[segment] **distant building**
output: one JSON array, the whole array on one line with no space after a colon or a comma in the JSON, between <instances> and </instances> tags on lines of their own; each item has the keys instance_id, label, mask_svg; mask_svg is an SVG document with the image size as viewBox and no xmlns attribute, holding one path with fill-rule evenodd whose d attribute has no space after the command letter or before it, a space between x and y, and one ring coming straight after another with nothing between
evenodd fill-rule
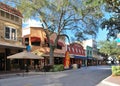
<instances>
[{"instance_id":1,"label":"distant building","mask_svg":"<svg viewBox=\"0 0 120 86\"><path fill-rule=\"evenodd\" d=\"M88 59L88 65L94 65L98 64L98 60L101 60L101 58L98 54L97 43L95 40L91 39L87 40L85 40L82 42L85 50L86 50L86 54Z\"/></svg>"},{"instance_id":2,"label":"distant building","mask_svg":"<svg viewBox=\"0 0 120 86\"><path fill-rule=\"evenodd\" d=\"M68 45L67 46L67 51L68 51L70 55L70 59L71 63L70 61L71 65L74 64L78 64L80 66L85 66L85 62L86 58L85 53L85 49L83 47L80 43L72 43Z\"/></svg>"},{"instance_id":3,"label":"distant building","mask_svg":"<svg viewBox=\"0 0 120 86\"><path fill-rule=\"evenodd\" d=\"M44 64L49 64L50 50L50 45L46 36L46 34L43 28L41 27L27 27L29 28L24 28L23 31L23 41L24 45L28 46L27 45L31 46L31 52L32 52L37 55L39 55L45 57L45 61L42 59L41 59L37 61L30 65L37 64L42 65L44 61L46 63ZM63 64L64 59L65 55L66 47L65 42L65 38L63 37L64 38L60 38L58 41L56 49L54 51L54 63L57 64ZM56 33L54 33L50 36L50 40L51 44L55 44L54 43L56 37Z\"/></svg>"},{"instance_id":4,"label":"distant building","mask_svg":"<svg viewBox=\"0 0 120 86\"><path fill-rule=\"evenodd\" d=\"M8 58L7 60L7 56L23 51L25 48L26 47L22 45L22 19L23 17L21 13L16 9L5 4L1 2L0 3L0 71L12 70L10 69L15 65L17 65L19 61L18 60L10 61Z\"/></svg>"}]
</instances>

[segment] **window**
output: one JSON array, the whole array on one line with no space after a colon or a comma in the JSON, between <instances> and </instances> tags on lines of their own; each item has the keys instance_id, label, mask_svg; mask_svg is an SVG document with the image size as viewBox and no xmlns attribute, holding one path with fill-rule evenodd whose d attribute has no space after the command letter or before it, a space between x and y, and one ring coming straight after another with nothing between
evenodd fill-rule
<instances>
[{"instance_id":1,"label":"window","mask_svg":"<svg viewBox=\"0 0 120 86\"><path fill-rule=\"evenodd\" d=\"M81 53L80 49L79 48L79 53Z\"/></svg>"},{"instance_id":2,"label":"window","mask_svg":"<svg viewBox=\"0 0 120 86\"><path fill-rule=\"evenodd\" d=\"M8 39L13 40L17 40L17 34L15 33L17 33L16 29L8 27L5 27L5 38Z\"/></svg>"},{"instance_id":3,"label":"window","mask_svg":"<svg viewBox=\"0 0 120 86\"><path fill-rule=\"evenodd\" d=\"M61 47L58 43L57 45L57 49L62 49L62 45Z\"/></svg>"},{"instance_id":4,"label":"window","mask_svg":"<svg viewBox=\"0 0 120 86\"><path fill-rule=\"evenodd\" d=\"M9 13L6 13L6 18L9 18L10 17Z\"/></svg>"},{"instance_id":5,"label":"window","mask_svg":"<svg viewBox=\"0 0 120 86\"><path fill-rule=\"evenodd\" d=\"M25 44L26 46L29 45L29 38L25 38Z\"/></svg>"},{"instance_id":6,"label":"window","mask_svg":"<svg viewBox=\"0 0 120 86\"><path fill-rule=\"evenodd\" d=\"M31 42L31 45L38 46L40 46L40 42Z\"/></svg>"},{"instance_id":7,"label":"window","mask_svg":"<svg viewBox=\"0 0 120 86\"><path fill-rule=\"evenodd\" d=\"M67 47L67 50L70 51L70 47Z\"/></svg>"},{"instance_id":8,"label":"window","mask_svg":"<svg viewBox=\"0 0 120 86\"><path fill-rule=\"evenodd\" d=\"M5 12L3 11L1 11L1 16L4 17L5 16Z\"/></svg>"},{"instance_id":9,"label":"window","mask_svg":"<svg viewBox=\"0 0 120 86\"><path fill-rule=\"evenodd\" d=\"M31 45L38 46L40 46L41 40L39 37L31 37Z\"/></svg>"},{"instance_id":10,"label":"window","mask_svg":"<svg viewBox=\"0 0 120 86\"><path fill-rule=\"evenodd\" d=\"M14 20L14 15L11 15L11 20Z\"/></svg>"},{"instance_id":11,"label":"window","mask_svg":"<svg viewBox=\"0 0 120 86\"><path fill-rule=\"evenodd\" d=\"M78 49L76 47L76 53L78 53Z\"/></svg>"},{"instance_id":12,"label":"window","mask_svg":"<svg viewBox=\"0 0 120 86\"><path fill-rule=\"evenodd\" d=\"M15 21L19 22L19 19L16 15L15 17Z\"/></svg>"}]
</instances>

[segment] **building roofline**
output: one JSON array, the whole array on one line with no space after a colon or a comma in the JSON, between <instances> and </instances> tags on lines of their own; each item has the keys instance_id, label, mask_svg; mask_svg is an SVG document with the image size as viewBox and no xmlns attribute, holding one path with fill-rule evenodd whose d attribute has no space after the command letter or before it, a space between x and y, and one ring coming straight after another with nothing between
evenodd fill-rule
<instances>
[{"instance_id":1,"label":"building roofline","mask_svg":"<svg viewBox=\"0 0 120 86\"><path fill-rule=\"evenodd\" d=\"M15 15L20 17L23 18L23 17L20 11L12 7L1 2L0 3L0 9L4 10L5 11Z\"/></svg>"}]
</instances>

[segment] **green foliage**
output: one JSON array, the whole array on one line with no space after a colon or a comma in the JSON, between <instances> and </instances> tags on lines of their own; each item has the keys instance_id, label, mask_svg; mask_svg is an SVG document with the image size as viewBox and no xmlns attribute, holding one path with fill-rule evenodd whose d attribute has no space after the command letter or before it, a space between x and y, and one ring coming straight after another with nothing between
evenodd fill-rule
<instances>
[{"instance_id":1,"label":"green foliage","mask_svg":"<svg viewBox=\"0 0 120 86\"><path fill-rule=\"evenodd\" d=\"M112 36L114 39L117 38L117 35L120 31L119 26L120 28L120 23L119 25L120 21L120 16L116 16L118 15L114 16L108 19L106 19L101 23L101 27L102 29L106 29L108 31L107 38L108 39L110 39Z\"/></svg>"},{"instance_id":2,"label":"green foliage","mask_svg":"<svg viewBox=\"0 0 120 86\"><path fill-rule=\"evenodd\" d=\"M120 76L120 66L112 66L112 75Z\"/></svg>"},{"instance_id":3,"label":"green foliage","mask_svg":"<svg viewBox=\"0 0 120 86\"><path fill-rule=\"evenodd\" d=\"M64 65L60 64L61 65L54 65L52 70L53 72L62 71L64 70Z\"/></svg>"},{"instance_id":4,"label":"green foliage","mask_svg":"<svg viewBox=\"0 0 120 86\"><path fill-rule=\"evenodd\" d=\"M119 26L120 28L120 14L119 16L120 10L120 0L104 0L105 4L104 7L105 5L105 10L108 14L109 12L110 17L109 15L110 18L104 19L101 24L101 28L104 29L106 29L108 32L107 37L108 39L113 38L115 39L117 36L117 35L120 31Z\"/></svg>"},{"instance_id":5,"label":"green foliage","mask_svg":"<svg viewBox=\"0 0 120 86\"><path fill-rule=\"evenodd\" d=\"M118 47L116 42L114 41L101 41L98 43L99 49L100 47L99 52L100 52L104 54L109 56L114 55L115 56L119 55L120 51L120 48Z\"/></svg>"}]
</instances>

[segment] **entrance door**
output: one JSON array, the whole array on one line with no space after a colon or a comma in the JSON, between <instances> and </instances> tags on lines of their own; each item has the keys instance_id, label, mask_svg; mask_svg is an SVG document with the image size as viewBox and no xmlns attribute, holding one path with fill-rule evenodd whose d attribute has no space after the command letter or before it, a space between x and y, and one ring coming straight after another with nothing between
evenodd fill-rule
<instances>
[{"instance_id":1,"label":"entrance door","mask_svg":"<svg viewBox=\"0 0 120 86\"><path fill-rule=\"evenodd\" d=\"M4 53L0 53L0 71L3 71L5 67L5 62Z\"/></svg>"}]
</instances>

